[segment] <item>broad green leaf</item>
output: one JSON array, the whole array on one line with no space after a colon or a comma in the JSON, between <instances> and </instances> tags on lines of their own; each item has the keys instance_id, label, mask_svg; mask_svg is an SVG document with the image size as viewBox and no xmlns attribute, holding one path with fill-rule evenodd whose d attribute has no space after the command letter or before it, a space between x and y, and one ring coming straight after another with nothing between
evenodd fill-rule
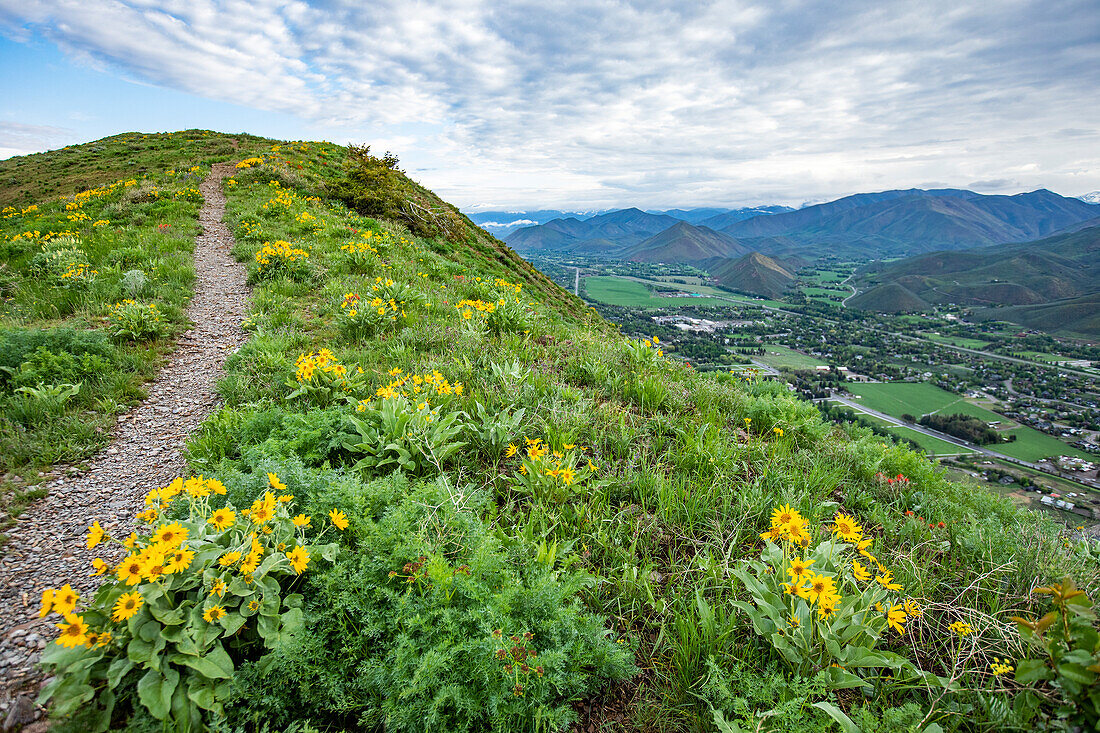
<instances>
[{"instance_id":1,"label":"broad green leaf","mask_svg":"<svg viewBox=\"0 0 1100 733\"><path fill-rule=\"evenodd\" d=\"M99 696L99 702L102 707L99 711L96 717L93 730L97 733L101 733L109 730L116 699L114 692L108 689Z\"/></svg>"},{"instance_id":2,"label":"broad green leaf","mask_svg":"<svg viewBox=\"0 0 1100 733\"><path fill-rule=\"evenodd\" d=\"M1096 680L1096 675L1089 671L1083 666L1079 664L1071 662L1064 662L1058 665L1058 672L1060 676L1080 685L1085 686L1092 684Z\"/></svg>"},{"instance_id":3,"label":"broad green leaf","mask_svg":"<svg viewBox=\"0 0 1100 733\"><path fill-rule=\"evenodd\" d=\"M197 706L206 710L213 710L216 703L214 691L212 687L197 678L192 678L188 686L187 694L189 699Z\"/></svg>"},{"instance_id":4,"label":"broad green leaf","mask_svg":"<svg viewBox=\"0 0 1100 733\"><path fill-rule=\"evenodd\" d=\"M156 719L163 720L168 716L173 695L179 680L179 673L170 667L164 675L155 670L149 670L139 682L137 688L140 701Z\"/></svg>"},{"instance_id":5,"label":"broad green leaf","mask_svg":"<svg viewBox=\"0 0 1100 733\"><path fill-rule=\"evenodd\" d=\"M169 657L169 662L189 667L208 679L227 679L232 676L233 668L232 662L219 643L210 652L203 656L193 656L182 654L174 654Z\"/></svg>"},{"instance_id":6,"label":"broad green leaf","mask_svg":"<svg viewBox=\"0 0 1100 733\"><path fill-rule=\"evenodd\" d=\"M108 687L113 690L128 672L133 668L134 664L128 657L117 657L111 664L108 669L107 676Z\"/></svg>"},{"instance_id":7,"label":"broad green leaf","mask_svg":"<svg viewBox=\"0 0 1100 733\"><path fill-rule=\"evenodd\" d=\"M184 619L184 612L179 608L174 606L169 608L166 601L150 604L150 612L154 619L166 626L177 626L183 623ZM158 633L162 630L158 629Z\"/></svg>"},{"instance_id":8,"label":"broad green leaf","mask_svg":"<svg viewBox=\"0 0 1100 733\"><path fill-rule=\"evenodd\" d=\"M236 634L245 624L248 619L240 613L231 611L222 619L221 623L225 630L226 637Z\"/></svg>"},{"instance_id":9,"label":"broad green leaf","mask_svg":"<svg viewBox=\"0 0 1100 733\"><path fill-rule=\"evenodd\" d=\"M282 614L282 633L289 634L295 633L302 625L304 618L304 614L300 608L292 608Z\"/></svg>"},{"instance_id":10,"label":"broad green leaf","mask_svg":"<svg viewBox=\"0 0 1100 733\"><path fill-rule=\"evenodd\" d=\"M844 733L862 733L861 729L841 710L832 703L824 701L820 701L812 704L812 706L821 710L834 719L839 725Z\"/></svg>"},{"instance_id":11,"label":"broad green leaf","mask_svg":"<svg viewBox=\"0 0 1100 733\"><path fill-rule=\"evenodd\" d=\"M1017 662L1015 676L1016 681L1023 684L1032 684L1041 680L1049 680L1053 676L1051 671L1043 660L1031 659L1024 659Z\"/></svg>"}]
</instances>

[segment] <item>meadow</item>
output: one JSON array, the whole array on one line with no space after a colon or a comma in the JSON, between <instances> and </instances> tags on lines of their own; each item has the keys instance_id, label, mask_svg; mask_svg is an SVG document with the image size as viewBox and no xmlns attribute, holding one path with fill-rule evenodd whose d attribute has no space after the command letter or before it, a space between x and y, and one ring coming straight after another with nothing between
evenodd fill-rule
<instances>
[{"instance_id":1,"label":"meadow","mask_svg":"<svg viewBox=\"0 0 1100 733\"><path fill-rule=\"evenodd\" d=\"M273 144L225 180L229 223L253 288L248 342L228 361L221 406L187 442L191 475L149 495L134 538L113 538L92 526L87 545L127 542L128 557L113 567L95 599L48 598L64 624L44 660L56 677L46 689L61 730L243 730L545 731L613 725L638 731L884 731L1027 730L1096 722L1094 634L1083 597L1067 606L1068 586L1033 595L1037 586L1072 578L1094 596L1100 567L1092 548L1044 517L985 491L949 482L924 456L858 428L833 426L779 383L725 372L700 373L666 356L656 339L630 339L397 170L397 161L323 143ZM1072 655L1058 666L1027 624L1053 608L1066 616Z\"/></svg>"},{"instance_id":2,"label":"meadow","mask_svg":"<svg viewBox=\"0 0 1100 733\"><path fill-rule=\"evenodd\" d=\"M611 305L645 308L658 308L677 307L682 305L721 306L729 305L728 301L724 301L713 297L661 297L643 283L614 276L594 276L585 278L585 288L589 297L599 302ZM673 284L686 290L695 290L703 286ZM731 299L739 296L730 295Z\"/></svg>"},{"instance_id":3,"label":"meadow","mask_svg":"<svg viewBox=\"0 0 1100 733\"><path fill-rule=\"evenodd\" d=\"M800 370L807 369L813 369L817 366L828 365L823 361L796 351L788 347L774 344L766 344L764 348L766 353L762 356L753 357L761 362L778 369Z\"/></svg>"}]
</instances>

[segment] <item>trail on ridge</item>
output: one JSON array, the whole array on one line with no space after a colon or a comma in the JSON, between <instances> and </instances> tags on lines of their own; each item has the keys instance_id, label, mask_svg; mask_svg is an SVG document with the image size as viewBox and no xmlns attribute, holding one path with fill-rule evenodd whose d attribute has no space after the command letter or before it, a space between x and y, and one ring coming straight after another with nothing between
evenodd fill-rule
<instances>
[{"instance_id":1,"label":"trail on ridge","mask_svg":"<svg viewBox=\"0 0 1100 733\"><path fill-rule=\"evenodd\" d=\"M132 515L144 508L144 495L151 489L164 486L187 469L181 451L185 439L217 405L216 381L222 376L225 358L247 338L240 324L246 312L249 294L244 268L230 256L235 239L222 221L226 204L220 181L234 170L230 163L216 164L200 186L205 202L198 217L203 232L196 238L194 260L197 279L187 314L195 326L181 336L168 362L149 387L148 398L120 418L109 446L89 460L87 470L48 483L49 495L20 516L0 559L0 725L15 703L23 709L22 719L32 713L27 703L37 695L41 672L34 668L42 649L54 639L56 617L37 618L42 590L70 583L84 598L95 591L100 579L90 576L92 559L97 556L114 563L122 556L117 546L86 550L85 529L96 519L113 537L127 537L133 528ZM20 693L30 694L17 702Z\"/></svg>"}]
</instances>

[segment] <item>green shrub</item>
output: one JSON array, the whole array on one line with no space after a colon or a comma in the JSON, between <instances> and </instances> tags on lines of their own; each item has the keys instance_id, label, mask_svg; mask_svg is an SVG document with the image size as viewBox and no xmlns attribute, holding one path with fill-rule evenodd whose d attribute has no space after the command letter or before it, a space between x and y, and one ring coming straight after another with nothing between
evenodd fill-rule
<instances>
[{"instance_id":1,"label":"green shrub","mask_svg":"<svg viewBox=\"0 0 1100 733\"><path fill-rule=\"evenodd\" d=\"M353 469L377 473L397 468L418 475L433 470L442 470L443 463L466 444L458 439L465 427L465 412L451 411L440 414L440 407L433 409L427 401L417 403L400 394L358 403L358 417L347 417L357 434L343 446L355 456L362 456Z\"/></svg>"},{"instance_id":2,"label":"green shrub","mask_svg":"<svg viewBox=\"0 0 1100 733\"><path fill-rule=\"evenodd\" d=\"M1092 601L1067 578L1062 582L1035 589L1033 594L1050 596L1051 609L1040 619L1014 617L1019 633L1041 657L1017 660L1014 671L1008 660L994 663L994 674L1015 673L1016 682L1028 685L1054 688L1060 700L1054 711L1057 717L1067 719L1073 724L1095 730L1100 722L1100 635L1096 628L1096 617ZM1038 699L1029 691L1034 706L1038 707Z\"/></svg>"},{"instance_id":3,"label":"green shrub","mask_svg":"<svg viewBox=\"0 0 1100 733\"><path fill-rule=\"evenodd\" d=\"M279 726L300 718L336 727L400 731L561 730L576 718L569 702L591 692L608 679L623 679L634 672L629 649L611 639L598 618L583 611L575 596L587 581L584 575L533 562L531 547L503 543L481 517L491 506L485 494L455 489L442 481L416 486L382 513L380 520L349 506L350 528L341 539L350 549L335 566L310 575L303 608L308 624L267 663L246 665L234 679L234 710ZM389 498L397 494L390 478L347 491L347 500L361 507L379 492Z\"/></svg>"},{"instance_id":4,"label":"green shrub","mask_svg":"<svg viewBox=\"0 0 1100 733\"><path fill-rule=\"evenodd\" d=\"M309 251L283 240L265 242L254 254L255 268L252 272L255 280L265 280L281 277L287 277L293 280L300 281L306 280L311 276L312 272L308 259L310 255Z\"/></svg>"},{"instance_id":5,"label":"green shrub","mask_svg":"<svg viewBox=\"0 0 1100 733\"><path fill-rule=\"evenodd\" d=\"M13 373L11 381L13 388L83 382L99 382L106 378L116 362L85 351L78 356L65 350L55 353L44 346L39 346L35 351L27 355L25 360Z\"/></svg>"},{"instance_id":6,"label":"green shrub","mask_svg":"<svg viewBox=\"0 0 1100 733\"><path fill-rule=\"evenodd\" d=\"M109 330L117 338L135 341L147 341L158 337L164 334L165 330L160 311L155 303L140 304L132 300L128 299L108 307Z\"/></svg>"},{"instance_id":7,"label":"green shrub","mask_svg":"<svg viewBox=\"0 0 1100 733\"><path fill-rule=\"evenodd\" d=\"M381 157L371 155L369 146L351 146L346 149L345 178L333 187L335 194L351 208L364 215L401 221L416 235L426 237L444 236L453 241L465 239L470 233L462 217L450 208L435 206L424 192L398 169L399 158L388 152Z\"/></svg>"}]
</instances>

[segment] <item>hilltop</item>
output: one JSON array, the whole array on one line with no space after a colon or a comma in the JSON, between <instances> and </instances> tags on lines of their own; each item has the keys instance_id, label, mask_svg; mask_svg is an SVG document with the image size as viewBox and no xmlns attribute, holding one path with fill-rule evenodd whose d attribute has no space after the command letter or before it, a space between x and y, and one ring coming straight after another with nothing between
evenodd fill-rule
<instances>
[{"instance_id":1,"label":"hilltop","mask_svg":"<svg viewBox=\"0 0 1100 733\"><path fill-rule=\"evenodd\" d=\"M190 260L199 203L190 192L216 162L228 162L225 221L252 289L246 343L227 359L219 406L187 440L188 477L136 501L137 535L109 523L66 542L103 550L104 589L73 607L64 587L43 597L70 645L47 644L54 709L73 730L268 725L273 729L429 731L622 730L996 730L1084 724L1096 719L1087 687L1053 687L1045 653L1029 649L1010 617L1042 617L1051 603L1031 590L1069 576L1094 596L1100 573L1092 548L1047 519L973 486L953 483L923 456L859 427L825 423L816 407L753 373L699 372L654 339L627 337L399 169L398 159L325 143L275 142L199 158L114 184L83 168L103 193L6 211L4 338L29 345L13 372L25 380L70 378L53 368L109 356L166 353L186 326L177 310L173 329L148 340L104 333L103 320L137 270L154 286L135 295L137 309L184 302L192 282L171 280L166 270ZM555 225L565 244L657 235L678 220L636 211ZM3 439L28 430L17 410L29 404L3 371ZM91 411L110 416L122 398L98 399L45 405L60 422ZM75 263L97 273L74 300L62 275ZM734 263L777 274L783 265L751 253ZM104 165L115 171L133 165L123 144ZM177 156L178 135L156 138L158 154ZM55 225L73 227L60 244L42 234ZM1011 682L998 657L1029 673ZM69 308L28 315L39 300ZM48 278L36 274L56 259L62 269ZM141 396L138 373L128 398Z\"/></svg>"},{"instance_id":2,"label":"hilltop","mask_svg":"<svg viewBox=\"0 0 1100 733\"><path fill-rule=\"evenodd\" d=\"M695 226L686 222L679 222L665 230L624 251L622 257L631 261L646 262L668 262L672 263L697 262L714 258L723 258L738 254L748 253L746 249L735 239L704 226Z\"/></svg>"},{"instance_id":3,"label":"hilltop","mask_svg":"<svg viewBox=\"0 0 1100 733\"><path fill-rule=\"evenodd\" d=\"M731 290L772 298L780 297L797 279L792 271L775 260L758 252L750 252L739 258L727 258L707 263L708 270L720 285Z\"/></svg>"}]
</instances>

